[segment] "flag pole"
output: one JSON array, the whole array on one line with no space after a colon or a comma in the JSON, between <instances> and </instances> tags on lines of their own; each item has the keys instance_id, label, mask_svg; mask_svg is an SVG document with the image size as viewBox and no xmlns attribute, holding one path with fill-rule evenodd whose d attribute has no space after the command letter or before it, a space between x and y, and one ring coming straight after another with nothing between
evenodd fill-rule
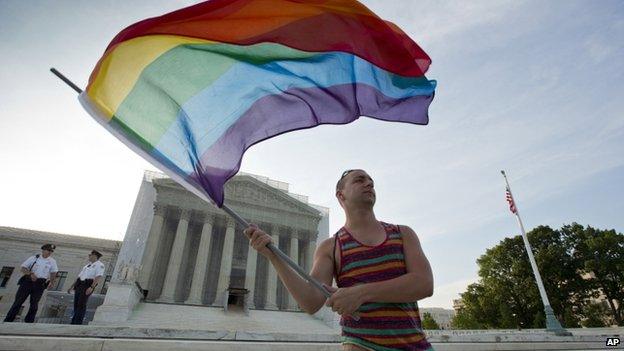
<instances>
[{"instance_id":1,"label":"flag pole","mask_svg":"<svg viewBox=\"0 0 624 351\"><path fill-rule=\"evenodd\" d=\"M304 279L311 284L317 289L322 292L325 297L329 298L332 294L318 281L305 272L302 268L287 255L277 248L273 243L268 243L267 248L284 261ZM238 223L245 228L249 227L249 223L237 213L227 206L228 205L223 204L221 209L231 216ZM74 90L80 95L83 91L79 87L57 70L54 68L50 68L50 71ZM357 316L352 316L353 318L357 318Z\"/></svg>"},{"instance_id":2,"label":"flag pole","mask_svg":"<svg viewBox=\"0 0 624 351\"><path fill-rule=\"evenodd\" d=\"M510 209L515 215L520 228L525 247L538 287L539 292L544 306L544 310L546 318L546 329L553 332L557 335L563 335L568 336L572 334L565 330L555 316L544 287L535 259L533 255L531 246L528 240L519 212L517 204L514 199L505 171L501 169L501 172L505 180L507 193L510 199Z\"/></svg>"}]
</instances>

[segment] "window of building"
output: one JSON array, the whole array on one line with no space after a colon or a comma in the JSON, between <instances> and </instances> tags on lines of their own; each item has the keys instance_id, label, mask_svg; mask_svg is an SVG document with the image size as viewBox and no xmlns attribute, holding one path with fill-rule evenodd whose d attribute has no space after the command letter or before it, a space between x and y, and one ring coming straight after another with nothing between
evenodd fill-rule
<instances>
[{"instance_id":1,"label":"window of building","mask_svg":"<svg viewBox=\"0 0 624 351\"><path fill-rule=\"evenodd\" d=\"M112 276L111 275L107 275L103 283L102 288L100 293L102 294L106 294L108 288L108 284L110 281Z\"/></svg>"},{"instance_id":2,"label":"window of building","mask_svg":"<svg viewBox=\"0 0 624 351\"><path fill-rule=\"evenodd\" d=\"M58 272L57 273L57 278L54 283L54 284L50 289L50 290L55 291L60 291L63 287L65 281L67 277L67 273L69 272L64 271L60 271Z\"/></svg>"},{"instance_id":3,"label":"window of building","mask_svg":"<svg viewBox=\"0 0 624 351\"><path fill-rule=\"evenodd\" d=\"M9 280L15 267L11 267L5 266L6 267L2 267L2 269L0 272L0 288L2 288L6 287L7 283Z\"/></svg>"}]
</instances>

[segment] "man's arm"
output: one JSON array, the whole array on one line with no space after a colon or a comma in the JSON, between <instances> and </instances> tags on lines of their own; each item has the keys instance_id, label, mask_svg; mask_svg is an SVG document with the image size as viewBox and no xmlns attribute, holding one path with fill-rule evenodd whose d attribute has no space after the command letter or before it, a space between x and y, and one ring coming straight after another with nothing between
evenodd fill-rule
<instances>
[{"instance_id":1,"label":"man's arm","mask_svg":"<svg viewBox=\"0 0 624 351\"><path fill-rule=\"evenodd\" d=\"M68 289L67 292L68 293L72 293L70 292L74 289L76 282L75 280Z\"/></svg>"},{"instance_id":2,"label":"man's arm","mask_svg":"<svg viewBox=\"0 0 624 351\"><path fill-rule=\"evenodd\" d=\"M29 275L32 273L29 268L34 262L35 256L31 256L25 261L21 264L20 271L25 275Z\"/></svg>"},{"instance_id":3,"label":"man's arm","mask_svg":"<svg viewBox=\"0 0 624 351\"><path fill-rule=\"evenodd\" d=\"M58 267L56 262L53 258L52 260L52 266L50 270L50 278L47 287L48 288L52 287L57 276L58 272Z\"/></svg>"},{"instance_id":4,"label":"man's arm","mask_svg":"<svg viewBox=\"0 0 624 351\"><path fill-rule=\"evenodd\" d=\"M266 245L271 242L271 237L263 231L253 226L251 226L245 230L245 234L250 238L250 245L269 260L277 272L280 279L294 298L305 312L312 314L319 310L327 298L310 283L306 281L280 258L268 249ZM313 266L309 275L324 285L330 286L333 279L333 266L331 253L333 241L330 238L322 242L316 250L314 255Z\"/></svg>"},{"instance_id":5,"label":"man's arm","mask_svg":"<svg viewBox=\"0 0 624 351\"><path fill-rule=\"evenodd\" d=\"M397 303L414 302L433 295L433 277L430 265L420 245L418 238L412 229L406 226L400 226L403 239L403 246L407 273L399 277L379 282L359 285L347 288L337 289L333 295L328 299L326 304L342 314L351 314L362 304L366 302L378 302Z\"/></svg>"},{"instance_id":6,"label":"man's arm","mask_svg":"<svg viewBox=\"0 0 624 351\"><path fill-rule=\"evenodd\" d=\"M23 262L19 270L23 273L22 274L30 276L30 278L33 282L37 279L33 272L28 268L36 261L36 256L32 256L27 259L27 260Z\"/></svg>"},{"instance_id":7,"label":"man's arm","mask_svg":"<svg viewBox=\"0 0 624 351\"><path fill-rule=\"evenodd\" d=\"M100 275L95 277L90 287L86 289L85 293L88 295L92 294L95 289L101 280L102 276Z\"/></svg>"},{"instance_id":8,"label":"man's arm","mask_svg":"<svg viewBox=\"0 0 624 351\"><path fill-rule=\"evenodd\" d=\"M35 274L31 271L27 268L29 267L23 267L22 265L21 269L20 269L23 274L29 276L30 278L33 282L37 280L37 278Z\"/></svg>"},{"instance_id":9,"label":"man's arm","mask_svg":"<svg viewBox=\"0 0 624 351\"><path fill-rule=\"evenodd\" d=\"M51 288L52 287L57 276L57 273L59 272L51 272L50 275L49 284L48 282L47 288Z\"/></svg>"}]
</instances>

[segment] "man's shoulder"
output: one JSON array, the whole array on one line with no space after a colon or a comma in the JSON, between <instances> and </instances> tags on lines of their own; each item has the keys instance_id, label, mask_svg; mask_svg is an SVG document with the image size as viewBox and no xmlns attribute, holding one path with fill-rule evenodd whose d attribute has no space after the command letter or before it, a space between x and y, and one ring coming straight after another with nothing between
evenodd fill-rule
<instances>
[{"instance_id":1,"label":"man's shoulder","mask_svg":"<svg viewBox=\"0 0 624 351\"><path fill-rule=\"evenodd\" d=\"M326 253L331 254L334 244L335 237L334 236L330 236L330 237L325 239L318 245L317 250L318 251L322 253Z\"/></svg>"},{"instance_id":2,"label":"man's shoulder","mask_svg":"<svg viewBox=\"0 0 624 351\"><path fill-rule=\"evenodd\" d=\"M22 267L23 266L27 265L34 261L35 256L33 255L28 257L27 257L25 261L22 263Z\"/></svg>"},{"instance_id":3,"label":"man's shoulder","mask_svg":"<svg viewBox=\"0 0 624 351\"><path fill-rule=\"evenodd\" d=\"M397 230L403 234L413 235L417 235L416 234L412 228L410 226L401 224L398 224L394 225L390 225L396 228Z\"/></svg>"}]
</instances>

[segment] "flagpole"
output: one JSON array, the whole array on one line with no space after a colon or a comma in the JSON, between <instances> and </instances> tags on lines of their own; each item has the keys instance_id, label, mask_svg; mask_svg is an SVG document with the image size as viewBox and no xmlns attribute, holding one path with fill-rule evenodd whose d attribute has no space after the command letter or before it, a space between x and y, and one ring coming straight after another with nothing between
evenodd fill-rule
<instances>
[{"instance_id":1,"label":"flagpole","mask_svg":"<svg viewBox=\"0 0 624 351\"><path fill-rule=\"evenodd\" d=\"M302 268L287 255L277 248L273 243L269 243L266 247L279 257L301 276L304 279L314 286L317 289L322 292L325 297L329 298L332 294L318 281L305 272ZM237 222L244 227L249 227L249 223L237 213L227 206L228 205L223 204L221 209L231 216ZM54 68L50 68L50 71L79 94L83 92L79 87L57 70ZM352 317L358 319L357 315L352 315Z\"/></svg>"},{"instance_id":2,"label":"flagpole","mask_svg":"<svg viewBox=\"0 0 624 351\"><path fill-rule=\"evenodd\" d=\"M572 335L563 328L555 316L544 287L535 259L533 254L532 249L524 228L519 212L517 204L513 196L505 171L501 169L501 172L505 180L507 192L511 198L511 204L515 209L514 213L520 228L525 247L538 287L539 292L544 306L544 310L546 318L546 330L554 332L558 335Z\"/></svg>"}]
</instances>

